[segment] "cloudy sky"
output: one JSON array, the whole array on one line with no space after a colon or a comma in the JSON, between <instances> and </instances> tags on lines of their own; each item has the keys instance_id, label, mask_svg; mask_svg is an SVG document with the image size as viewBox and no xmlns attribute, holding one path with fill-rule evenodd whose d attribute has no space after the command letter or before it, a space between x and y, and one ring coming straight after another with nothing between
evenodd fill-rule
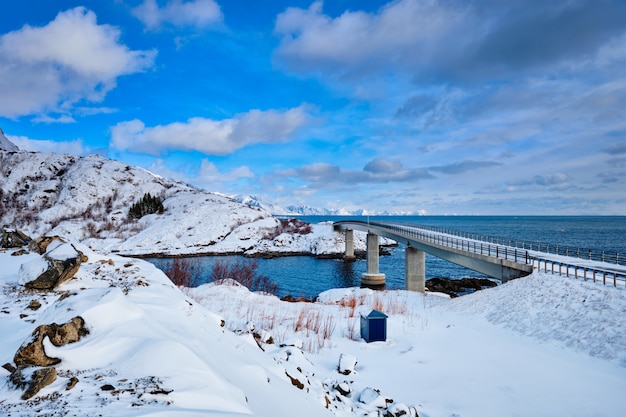
<instances>
[{"instance_id":1,"label":"cloudy sky","mask_svg":"<svg viewBox=\"0 0 626 417\"><path fill-rule=\"evenodd\" d=\"M626 3L622 0L402 0L389 2L356 0L315 1L197 0L25 0L0 3L0 128L22 149L85 155L96 153L213 191L234 194L252 194L281 205L304 204L316 207L400 211L426 210L429 214L626 214Z\"/></svg>"}]
</instances>

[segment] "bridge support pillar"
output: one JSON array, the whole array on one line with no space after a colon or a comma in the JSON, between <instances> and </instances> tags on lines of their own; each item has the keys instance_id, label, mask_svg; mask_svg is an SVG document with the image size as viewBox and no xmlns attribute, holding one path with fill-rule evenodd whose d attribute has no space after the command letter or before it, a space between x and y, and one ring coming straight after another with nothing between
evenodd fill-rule
<instances>
[{"instance_id":1,"label":"bridge support pillar","mask_svg":"<svg viewBox=\"0 0 626 417\"><path fill-rule=\"evenodd\" d=\"M405 288L410 291L425 292L425 252L409 246L407 246L405 253Z\"/></svg>"},{"instance_id":2,"label":"bridge support pillar","mask_svg":"<svg viewBox=\"0 0 626 417\"><path fill-rule=\"evenodd\" d=\"M350 229L345 229L345 251L344 255L343 260L347 262L353 262L357 259L354 254L354 231Z\"/></svg>"},{"instance_id":3,"label":"bridge support pillar","mask_svg":"<svg viewBox=\"0 0 626 417\"><path fill-rule=\"evenodd\" d=\"M367 233L367 272L363 274L361 284L364 286L383 286L385 283L385 274L379 273L379 252L378 235Z\"/></svg>"}]
</instances>

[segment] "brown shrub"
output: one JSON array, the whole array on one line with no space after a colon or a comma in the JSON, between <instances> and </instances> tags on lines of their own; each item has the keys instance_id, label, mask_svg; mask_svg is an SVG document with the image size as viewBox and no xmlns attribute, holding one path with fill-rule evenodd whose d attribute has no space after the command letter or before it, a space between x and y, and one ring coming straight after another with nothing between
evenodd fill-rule
<instances>
[{"instance_id":1,"label":"brown shrub","mask_svg":"<svg viewBox=\"0 0 626 417\"><path fill-rule=\"evenodd\" d=\"M192 287L196 287L201 283L202 267L199 258L193 258L175 257L164 271L170 280L177 286Z\"/></svg>"},{"instance_id":2,"label":"brown shrub","mask_svg":"<svg viewBox=\"0 0 626 417\"><path fill-rule=\"evenodd\" d=\"M235 262L218 260L214 265L211 276L214 281L219 284L223 283L226 279L231 279L250 289L252 291L258 291L275 294L279 291L279 285L275 283L267 276L258 274L258 261L255 259L248 259L242 258Z\"/></svg>"}]
</instances>

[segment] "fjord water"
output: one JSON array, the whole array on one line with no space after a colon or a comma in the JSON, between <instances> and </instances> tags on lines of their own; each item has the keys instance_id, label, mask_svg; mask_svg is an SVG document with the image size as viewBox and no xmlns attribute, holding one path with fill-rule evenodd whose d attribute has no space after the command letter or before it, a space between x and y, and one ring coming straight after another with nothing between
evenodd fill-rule
<instances>
[{"instance_id":1,"label":"fjord water","mask_svg":"<svg viewBox=\"0 0 626 417\"><path fill-rule=\"evenodd\" d=\"M300 216L301 220L311 223L326 221L353 220L401 223L415 225L423 225L464 232L507 241L525 242L526 248L532 241L534 248L539 243L598 251L626 256L626 216L369 216ZM290 295L311 298L326 290L333 288L359 286L362 273L366 271L366 260L358 260L353 263L346 263L341 260L323 260L305 256L268 259L258 259L258 272L269 277L280 286L279 296ZM380 256L380 271L386 274L386 289L404 289L404 245L390 249L390 256ZM441 277L457 278L486 276L426 254L426 278ZM201 278L207 281L216 260L238 260L237 256L199 257L205 276ZM151 259L155 264L163 269L169 261L165 259Z\"/></svg>"}]
</instances>

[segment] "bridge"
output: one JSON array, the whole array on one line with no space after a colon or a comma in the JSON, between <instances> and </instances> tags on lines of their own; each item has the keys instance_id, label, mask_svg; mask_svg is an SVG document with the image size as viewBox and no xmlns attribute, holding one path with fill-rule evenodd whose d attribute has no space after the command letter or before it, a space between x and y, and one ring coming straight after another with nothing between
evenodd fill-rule
<instances>
[{"instance_id":1,"label":"bridge","mask_svg":"<svg viewBox=\"0 0 626 417\"><path fill-rule=\"evenodd\" d=\"M615 257L615 265L607 264L604 252L601 260L594 261L589 251L589 259L571 258L566 248L566 255L560 255L556 246L556 254L541 251L541 247L533 251L532 244L529 249L495 243L477 239L472 235L436 230L427 226L415 226L394 223L347 220L333 223L336 230L345 232L345 250L344 261L354 261L354 230L367 232L367 270L362 276L362 286L381 286L385 284L385 275L379 271L379 236L388 238L406 246L405 253L405 288L408 290L425 292L425 252L438 257L505 282L509 280L529 275L535 267L547 271L550 265L551 272L555 273L555 267L561 274L565 268L565 274L587 278L602 279L606 285L607 276L616 287L618 281L626 283L626 266L619 265L619 253Z\"/></svg>"}]
</instances>

